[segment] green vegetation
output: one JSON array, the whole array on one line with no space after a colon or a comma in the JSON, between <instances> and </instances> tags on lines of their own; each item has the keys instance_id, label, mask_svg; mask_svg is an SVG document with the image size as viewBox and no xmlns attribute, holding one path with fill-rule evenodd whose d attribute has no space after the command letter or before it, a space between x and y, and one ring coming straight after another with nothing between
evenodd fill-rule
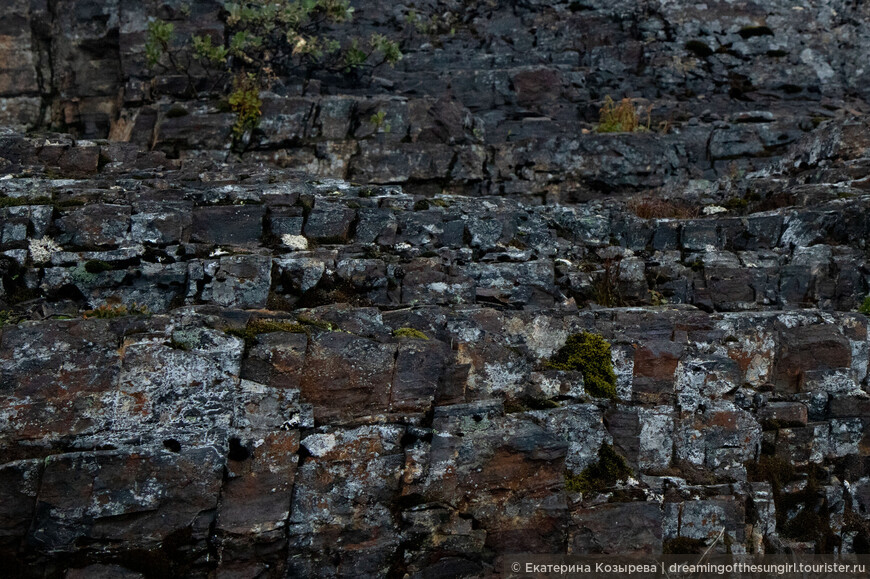
<instances>
[{"instance_id":1,"label":"green vegetation","mask_svg":"<svg viewBox=\"0 0 870 579\"><path fill-rule=\"evenodd\" d=\"M9 310L0 310L0 328L1 328L12 323L13 317L13 312Z\"/></svg>"},{"instance_id":2,"label":"green vegetation","mask_svg":"<svg viewBox=\"0 0 870 579\"><path fill-rule=\"evenodd\" d=\"M449 10L444 12L438 11L429 13L424 7L421 13L416 7L412 7L405 13L405 23L411 25L420 34L431 36L435 40L440 36L448 35L452 36L456 34L457 28L462 25L463 13Z\"/></svg>"},{"instance_id":3,"label":"green vegetation","mask_svg":"<svg viewBox=\"0 0 870 579\"><path fill-rule=\"evenodd\" d=\"M596 131L600 133L629 132L645 132L650 130L651 118L651 105L647 110L647 121L646 125L641 124L639 116L635 108L630 99L624 98L617 104L609 95L605 97L604 105L600 110L600 118Z\"/></svg>"},{"instance_id":4,"label":"green vegetation","mask_svg":"<svg viewBox=\"0 0 870 579\"><path fill-rule=\"evenodd\" d=\"M650 289L648 290L649 294L649 301L651 305L656 306L667 305L668 301L660 291Z\"/></svg>"},{"instance_id":5,"label":"green vegetation","mask_svg":"<svg viewBox=\"0 0 870 579\"><path fill-rule=\"evenodd\" d=\"M229 51L226 47L213 44L211 36L194 36L192 39L192 46L195 57L199 60L207 62L211 65L221 65L226 63Z\"/></svg>"},{"instance_id":6,"label":"green vegetation","mask_svg":"<svg viewBox=\"0 0 870 579\"><path fill-rule=\"evenodd\" d=\"M870 296L866 296L858 310L861 314L870 315Z\"/></svg>"},{"instance_id":7,"label":"green vegetation","mask_svg":"<svg viewBox=\"0 0 870 579\"><path fill-rule=\"evenodd\" d=\"M741 197L731 197L723 202L723 206L727 209L734 211L740 211L746 209L748 206L748 200Z\"/></svg>"},{"instance_id":8,"label":"green vegetation","mask_svg":"<svg viewBox=\"0 0 870 579\"><path fill-rule=\"evenodd\" d=\"M307 326L316 328L321 330L330 331L341 331L337 326L328 321L299 316L297 319L299 323Z\"/></svg>"},{"instance_id":9,"label":"green vegetation","mask_svg":"<svg viewBox=\"0 0 870 579\"><path fill-rule=\"evenodd\" d=\"M254 343L258 335L263 334L277 332L302 333L308 333L309 331L307 327L301 323L294 322L287 320L274 320L257 318L249 321L244 329L230 329L226 330L227 333L243 339L248 347Z\"/></svg>"},{"instance_id":10,"label":"green vegetation","mask_svg":"<svg viewBox=\"0 0 870 579\"><path fill-rule=\"evenodd\" d=\"M277 320L257 319L249 322L247 329L257 334L275 332L306 333L307 331L304 325L286 320Z\"/></svg>"},{"instance_id":11,"label":"green vegetation","mask_svg":"<svg viewBox=\"0 0 870 579\"><path fill-rule=\"evenodd\" d=\"M549 410L562 406L555 400L539 398L527 398L523 399L507 398L504 403L504 410L505 414L524 412L534 410Z\"/></svg>"},{"instance_id":12,"label":"green vegetation","mask_svg":"<svg viewBox=\"0 0 870 579\"><path fill-rule=\"evenodd\" d=\"M52 204L51 198L41 196L36 198L24 197L0 197L0 208L30 205L48 205Z\"/></svg>"},{"instance_id":13,"label":"green vegetation","mask_svg":"<svg viewBox=\"0 0 870 579\"><path fill-rule=\"evenodd\" d=\"M393 336L399 338L405 338L421 340L429 340L429 337L424 333L416 329L407 327L403 327L393 331Z\"/></svg>"},{"instance_id":14,"label":"green vegetation","mask_svg":"<svg viewBox=\"0 0 870 579\"><path fill-rule=\"evenodd\" d=\"M588 332L582 332L568 337L564 346L558 350L550 360L545 363L545 367L549 369L568 371L579 371L583 373L586 391L594 397L616 399L616 377L612 364L610 344L599 335Z\"/></svg>"},{"instance_id":15,"label":"green vegetation","mask_svg":"<svg viewBox=\"0 0 870 579\"><path fill-rule=\"evenodd\" d=\"M96 318L101 319L108 319L133 315L150 315L146 306L139 306L134 303L130 306L122 305L113 305L105 304L95 309L83 312L82 316L86 319Z\"/></svg>"},{"instance_id":16,"label":"green vegetation","mask_svg":"<svg viewBox=\"0 0 870 579\"><path fill-rule=\"evenodd\" d=\"M399 43L375 32L369 38L347 37L329 27L333 24L351 21L354 11L348 0L250 0L223 3L227 37L226 43L210 35L178 36L175 23L158 20L149 21L145 46L145 61L154 73L184 74L188 80L186 92L193 97L201 90L227 93L229 108L238 116L232 132L237 143L258 126L261 113L260 91L269 87L278 75L301 76L306 80L319 71L361 76L384 64L395 65L402 57Z\"/></svg>"},{"instance_id":17,"label":"green vegetation","mask_svg":"<svg viewBox=\"0 0 870 579\"><path fill-rule=\"evenodd\" d=\"M236 114L236 121L233 127L233 133L236 138L241 138L247 131L251 131L258 126L262 114L261 110L262 102L260 98L258 82L256 76L250 73L237 76L234 80L233 89L228 98L228 102L232 111Z\"/></svg>"},{"instance_id":18,"label":"green vegetation","mask_svg":"<svg viewBox=\"0 0 870 579\"><path fill-rule=\"evenodd\" d=\"M376 131L379 132L389 133L391 130L391 124L385 121L386 114L384 110L379 110L378 112L370 116L369 122L374 126Z\"/></svg>"},{"instance_id":19,"label":"green vegetation","mask_svg":"<svg viewBox=\"0 0 870 579\"><path fill-rule=\"evenodd\" d=\"M174 24L160 20L155 20L148 23L145 51L146 62L150 68L156 67L161 61L164 55L169 59L173 59L173 54L170 50L169 45L174 32Z\"/></svg>"},{"instance_id":20,"label":"green vegetation","mask_svg":"<svg viewBox=\"0 0 870 579\"><path fill-rule=\"evenodd\" d=\"M567 491L584 493L600 492L612 487L631 476L632 472L624 458L615 451L611 445L603 443L598 452L598 462L589 465L578 475L566 473L565 480L565 487Z\"/></svg>"}]
</instances>

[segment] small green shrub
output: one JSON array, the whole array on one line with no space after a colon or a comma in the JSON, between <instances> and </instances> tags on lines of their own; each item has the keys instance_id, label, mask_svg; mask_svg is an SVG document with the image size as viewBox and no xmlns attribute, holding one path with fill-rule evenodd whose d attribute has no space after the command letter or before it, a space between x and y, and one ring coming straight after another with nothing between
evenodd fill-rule
<instances>
[{"instance_id":1,"label":"small green shrub","mask_svg":"<svg viewBox=\"0 0 870 579\"><path fill-rule=\"evenodd\" d=\"M192 37L192 47L194 54L198 60L205 61L212 65L221 65L226 63L229 50L223 46L214 45L211 36L206 35L202 36L197 35Z\"/></svg>"},{"instance_id":2,"label":"small green shrub","mask_svg":"<svg viewBox=\"0 0 870 579\"><path fill-rule=\"evenodd\" d=\"M650 130L651 118L651 107L647 109L647 115L648 117L646 125L641 124L639 116L635 108L630 99L624 98L617 104L609 95L605 97L604 105L600 110L600 118L596 131L600 133L629 132L646 132Z\"/></svg>"},{"instance_id":3,"label":"small green shrub","mask_svg":"<svg viewBox=\"0 0 870 579\"><path fill-rule=\"evenodd\" d=\"M236 113L236 121L233 127L233 133L236 138L240 138L248 131L252 130L258 126L262 112L261 111L262 102L260 98L259 86L255 74L240 74L234 81L233 90L230 94L228 100L231 110Z\"/></svg>"},{"instance_id":4,"label":"small green shrub","mask_svg":"<svg viewBox=\"0 0 870 579\"><path fill-rule=\"evenodd\" d=\"M393 336L400 338L407 338L421 340L429 340L429 337L424 333L416 329L407 327L403 327L393 331Z\"/></svg>"},{"instance_id":5,"label":"small green shrub","mask_svg":"<svg viewBox=\"0 0 870 579\"><path fill-rule=\"evenodd\" d=\"M247 327L251 331L255 334L260 334L274 332L307 333L306 327L301 324L284 320L275 320L257 319L250 322Z\"/></svg>"},{"instance_id":6,"label":"small green shrub","mask_svg":"<svg viewBox=\"0 0 870 579\"><path fill-rule=\"evenodd\" d=\"M748 202L746 199L739 197L731 197L723 202L723 206L727 209L734 211L738 211L746 209L748 206Z\"/></svg>"},{"instance_id":7,"label":"small green shrub","mask_svg":"<svg viewBox=\"0 0 870 579\"><path fill-rule=\"evenodd\" d=\"M160 20L153 20L148 23L145 47L145 55L147 64L150 68L154 68L158 66L165 55L171 59L170 44L174 31L174 24Z\"/></svg>"},{"instance_id":8,"label":"small green shrub","mask_svg":"<svg viewBox=\"0 0 870 579\"><path fill-rule=\"evenodd\" d=\"M863 314L870 315L870 296L864 297L864 299L858 311Z\"/></svg>"},{"instance_id":9,"label":"small green shrub","mask_svg":"<svg viewBox=\"0 0 870 579\"><path fill-rule=\"evenodd\" d=\"M200 90L227 94L229 107L238 115L233 131L237 145L240 137L258 125L261 105L260 91L269 87L278 76L285 75L308 79L317 72L342 73L360 77L385 64L393 66L403 57L398 42L376 33L367 38L340 36L341 32L332 29L330 25L351 20L354 10L347 0L248 0L224 3L226 44L216 44L217 38L207 35L179 36L175 24L157 19L149 22L145 45L145 60L153 73L169 73L186 76L188 96L196 96Z\"/></svg>"},{"instance_id":10,"label":"small green shrub","mask_svg":"<svg viewBox=\"0 0 870 579\"><path fill-rule=\"evenodd\" d=\"M504 411L506 414L523 412L534 410L548 410L561 407L560 403L550 399L529 397L527 398L507 398L504 403Z\"/></svg>"},{"instance_id":11,"label":"small green shrub","mask_svg":"<svg viewBox=\"0 0 870 579\"><path fill-rule=\"evenodd\" d=\"M649 301L651 305L656 306L667 305L668 301L660 291L650 289L652 290L648 290L649 296Z\"/></svg>"},{"instance_id":12,"label":"small green shrub","mask_svg":"<svg viewBox=\"0 0 870 579\"><path fill-rule=\"evenodd\" d=\"M385 133L389 133L391 130L391 124L385 121L386 114L384 110L379 110L378 112L370 116L369 122L374 126L376 131L382 131Z\"/></svg>"},{"instance_id":13,"label":"small green shrub","mask_svg":"<svg viewBox=\"0 0 870 579\"><path fill-rule=\"evenodd\" d=\"M462 24L463 18L467 13L470 6L466 6L466 12L459 11L455 12L451 10L445 11L438 10L431 12L425 7L421 7L419 12L417 7L410 7L404 16L405 23L413 26L417 33L430 36L436 43L440 44L439 36L454 36L459 28Z\"/></svg>"},{"instance_id":14,"label":"small green shrub","mask_svg":"<svg viewBox=\"0 0 870 579\"><path fill-rule=\"evenodd\" d=\"M582 332L568 337L564 346L557 351L550 360L545 363L545 368L566 371L581 371L584 377L585 389L590 395L601 398L617 399L616 376L613 369L610 344L600 335L587 332Z\"/></svg>"},{"instance_id":15,"label":"small green shrub","mask_svg":"<svg viewBox=\"0 0 870 579\"><path fill-rule=\"evenodd\" d=\"M616 452L611 445L603 444L598 451L598 461L588 466L578 475L566 473L565 480L565 487L567 491L584 493L600 492L612 487L621 481L625 480L632 475L632 471L623 457Z\"/></svg>"}]
</instances>

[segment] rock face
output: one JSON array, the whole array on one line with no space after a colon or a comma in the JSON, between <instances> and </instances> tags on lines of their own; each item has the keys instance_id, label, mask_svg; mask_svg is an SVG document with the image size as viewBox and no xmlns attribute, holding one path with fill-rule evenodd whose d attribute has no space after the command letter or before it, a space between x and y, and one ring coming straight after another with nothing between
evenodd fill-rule
<instances>
[{"instance_id":1,"label":"rock face","mask_svg":"<svg viewBox=\"0 0 870 579\"><path fill-rule=\"evenodd\" d=\"M48 158L45 140L6 131L2 156L9 175L2 180L3 326L0 330L0 555L19 576L282 576L497 575L508 553L660 553L695 545L734 552L832 551L863 552L870 541L868 513L868 318L854 311L868 291L866 173L870 125L849 121L824 125L764 172L686 188L658 204L688 200L703 209L696 218L643 218L641 205L610 198L573 206L528 204L500 197L414 196L395 186L360 186L341 181L313 181L282 169L169 158L124 144L57 137L65 153ZM610 342L618 399L590 397L581 372L550 370L545 363L574 333L597 332ZM584 487L575 483L603 460L605 448L624 458L632 477ZM93 168L80 148L127 160Z\"/></svg>"},{"instance_id":2,"label":"rock face","mask_svg":"<svg viewBox=\"0 0 870 579\"><path fill-rule=\"evenodd\" d=\"M865 119L870 11L860 2L706 2L610 1L491 3L430 2L415 7L367 0L356 3L355 35L386 31L400 38L405 59L360 85L327 74L283 78L261 96L263 117L243 151L231 148L234 114L207 88L192 97L186 79L147 70L144 53L149 18L169 20L180 30L224 37L226 17L219 2L10 2L0 27L0 559L8 575L26 577L500 577L506 554L670 553L683 551L867 553L870 548L870 343L865 297L870 293L870 123ZM584 373L547 364L573 334L598 333L609 343L616 398L596 398ZM606 95L652 108L649 131L609 134L594 131Z\"/></svg>"},{"instance_id":3,"label":"rock face","mask_svg":"<svg viewBox=\"0 0 870 579\"><path fill-rule=\"evenodd\" d=\"M866 108L870 73L862 64L870 54L870 27L866 5L846 0L824 2L745 2L738 8L724 0L700 4L657 0L458 3L452 0L435 0L408 4L355 0L354 21L340 31L350 37L383 34L399 42L405 57L394 67L383 66L363 85L344 82L327 73L282 79L262 96L262 121L249 146L248 157L275 162L325 178L341 178L368 184L404 184L409 191L496 195L567 201L586 200L604 193L641 191L689 179L709 179L766 165L820 121ZM173 157L227 155L234 118L219 102L222 95L193 68L185 72L148 68L145 53L149 22L158 18L173 24L177 40L193 34L228 37L221 2L91 2L14 0L7 9L9 25L0 31L0 124L66 130L81 138L110 138L150 146ZM598 110L605 96L635 98L646 125L669 133L626 136L586 135L598 122Z\"/></svg>"}]
</instances>

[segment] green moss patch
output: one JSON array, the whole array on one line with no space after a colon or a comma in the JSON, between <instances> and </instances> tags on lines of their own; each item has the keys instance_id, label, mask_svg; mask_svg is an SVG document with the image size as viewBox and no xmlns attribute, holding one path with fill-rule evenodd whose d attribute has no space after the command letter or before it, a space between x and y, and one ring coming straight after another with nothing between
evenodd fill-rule
<instances>
[{"instance_id":1,"label":"green moss patch","mask_svg":"<svg viewBox=\"0 0 870 579\"><path fill-rule=\"evenodd\" d=\"M52 203L50 198L44 196L34 197L35 198L25 197L0 197L0 208L30 205L51 205Z\"/></svg>"},{"instance_id":2,"label":"green moss patch","mask_svg":"<svg viewBox=\"0 0 870 579\"><path fill-rule=\"evenodd\" d=\"M94 318L101 319L109 319L134 315L149 315L150 313L146 306L140 306L133 304L129 307L125 305L110 305L106 304L94 309L83 312L83 318L88 319Z\"/></svg>"},{"instance_id":3,"label":"green moss patch","mask_svg":"<svg viewBox=\"0 0 870 579\"><path fill-rule=\"evenodd\" d=\"M586 391L591 395L600 398L617 399L616 376L613 369L610 344L600 335L587 332L582 332L568 337L564 346L558 350L550 360L545 363L545 368L566 371L579 371L583 373Z\"/></svg>"},{"instance_id":4,"label":"green moss patch","mask_svg":"<svg viewBox=\"0 0 870 579\"><path fill-rule=\"evenodd\" d=\"M536 398L527 398L523 399L509 398L504 401L504 410L505 414L525 412L535 410L550 410L561 406L557 401L548 399Z\"/></svg>"},{"instance_id":5,"label":"green moss patch","mask_svg":"<svg viewBox=\"0 0 870 579\"><path fill-rule=\"evenodd\" d=\"M309 329L303 323L299 323L286 320L274 320L257 318L249 321L244 329L228 329L225 333L241 338L245 341L246 346L250 346L255 342L258 335L268 333L278 332L301 333L309 334Z\"/></svg>"},{"instance_id":6,"label":"green moss patch","mask_svg":"<svg viewBox=\"0 0 870 579\"><path fill-rule=\"evenodd\" d=\"M600 492L616 485L619 481L626 480L632 473L624 458L615 451L611 445L603 444L598 453L599 461L588 466L578 475L566 473L565 482L566 491L583 493Z\"/></svg>"},{"instance_id":7,"label":"green moss patch","mask_svg":"<svg viewBox=\"0 0 870 579\"><path fill-rule=\"evenodd\" d=\"M393 331L393 336L399 338L407 338L421 340L429 340L429 337L424 333L416 329L407 327L403 327Z\"/></svg>"}]
</instances>

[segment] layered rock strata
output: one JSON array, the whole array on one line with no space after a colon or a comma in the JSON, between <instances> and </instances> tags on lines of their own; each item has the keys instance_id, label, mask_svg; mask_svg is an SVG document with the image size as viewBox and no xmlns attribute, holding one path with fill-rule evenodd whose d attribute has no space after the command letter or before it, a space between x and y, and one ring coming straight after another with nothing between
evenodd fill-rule
<instances>
[{"instance_id":1,"label":"layered rock strata","mask_svg":"<svg viewBox=\"0 0 870 579\"><path fill-rule=\"evenodd\" d=\"M500 197L414 196L397 186L359 185L262 166L173 159L126 144L2 133L2 228L4 324L0 330L0 555L21 576L460 576L497 576L507 553L660 553L712 548L722 552L865 552L870 546L870 500L867 317L855 312L868 290L866 265L868 125L860 121L827 124L792 148L779 163L741 178L694 183L657 203L692 202L698 216L642 219L643 206L612 198L575 206L538 206ZM598 399L586 392L583 373L547 369L546 362L572 334L597 333L610 342L618 399ZM585 490L575 484L607 447L625 458L631 477Z\"/></svg>"}]
</instances>

